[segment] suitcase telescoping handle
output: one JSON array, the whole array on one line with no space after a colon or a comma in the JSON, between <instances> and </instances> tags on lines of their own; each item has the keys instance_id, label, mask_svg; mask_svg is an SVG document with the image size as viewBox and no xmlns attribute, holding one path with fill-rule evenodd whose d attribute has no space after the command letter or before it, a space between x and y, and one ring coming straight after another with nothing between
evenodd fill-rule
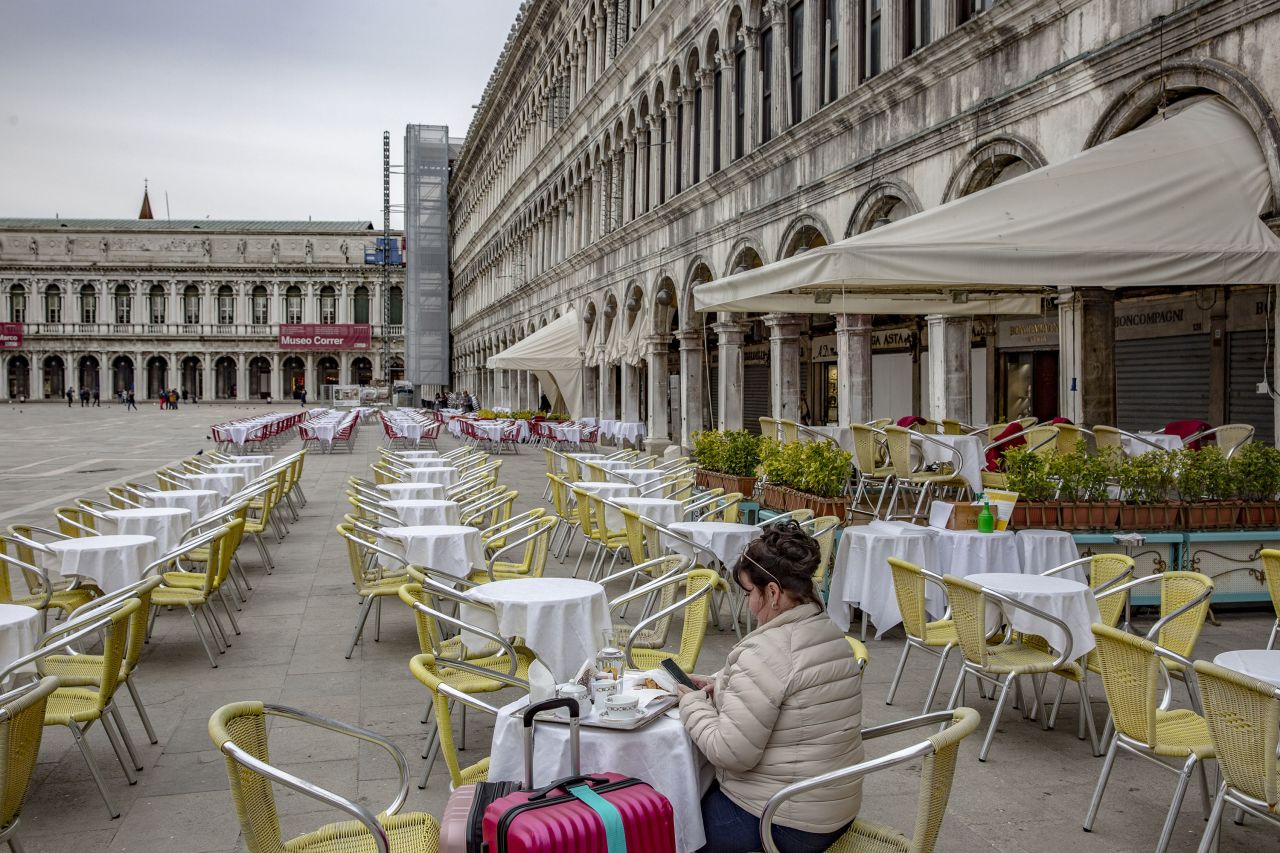
<instances>
[{"instance_id":1,"label":"suitcase telescoping handle","mask_svg":"<svg viewBox=\"0 0 1280 853\"><path fill-rule=\"evenodd\" d=\"M535 718L539 713L560 708L568 708L570 717L570 745L572 774L581 775L579 740L579 706L576 700L565 697L546 700L529 706L525 710L523 716L525 749L524 762L525 767L524 782L524 790L533 790L534 746L534 726Z\"/></svg>"}]
</instances>

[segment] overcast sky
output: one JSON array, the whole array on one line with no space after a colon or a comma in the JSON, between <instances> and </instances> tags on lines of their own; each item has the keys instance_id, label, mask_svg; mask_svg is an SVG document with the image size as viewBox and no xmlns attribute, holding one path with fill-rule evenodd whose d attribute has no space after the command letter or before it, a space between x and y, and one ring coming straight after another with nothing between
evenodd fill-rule
<instances>
[{"instance_id":1,"label":"overcast sky","mask_svg":"<svg viewBox=\"0 0 1280 853\"><path fill-rule=\"evenodd\" d=\"M382 220L382 130L392 131L392 164L401 163L405 124L448 124L452 136L463 136L520 5L519 0L390 0L376 4L317 0L7 0L0 29L0 216L134 218L147 177L156 218L165 218L165 193L172 218ZM400 176L393 176L393 201L401 199Z\"/></svg>"}]
</instances>

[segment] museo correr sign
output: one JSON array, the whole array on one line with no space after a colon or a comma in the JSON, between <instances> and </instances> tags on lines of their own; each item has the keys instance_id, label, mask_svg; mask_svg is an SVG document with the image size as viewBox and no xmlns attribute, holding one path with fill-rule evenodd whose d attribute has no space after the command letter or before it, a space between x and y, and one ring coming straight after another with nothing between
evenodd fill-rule
<instances>
[{"instance_id":1,"label":"museo correr sign","mask_svg":"<svg viewBox=\"0 0 1280 853\"><path fill-rule=\"evenodd\" d=\"M279 329L279 347L283 350L369 350L371 346L371 326L363 324L280 324Z\"/></svg>"},{"instance_id":2,"label":"museo correr sign","mask_svg":"<svg viewBox=\"0 0 1280 853\"><path fill-rule=\"evenodd\" d=\"M24 329L22 323L0 323L0 350L18 349L22 347L23 343L23 335Z\"/></svg>"}]
</instances>

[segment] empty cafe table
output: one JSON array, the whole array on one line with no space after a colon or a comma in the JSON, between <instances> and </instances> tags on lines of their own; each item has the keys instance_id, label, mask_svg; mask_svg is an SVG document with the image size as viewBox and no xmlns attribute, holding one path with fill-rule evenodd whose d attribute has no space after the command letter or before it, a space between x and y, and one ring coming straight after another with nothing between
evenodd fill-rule
<instances>
[{"instance_id":1,"label":"empty cafe table","mask_svg":"<svg viewBox=\"0 0 1280 853\"><path fill-rule=\"evenodd\" d=\"M167 553L176 547L193 520L190 510L180 507L156 507L150 508L114 510L103 513L113 522L117 534L151 536L155 538L161 554Z\"/></svg>"},{"instance_id":2,"label":"empty cafe table","mask_svg":"<svg viewBox=\"0 0 1280 853\"><path fill-rule=\"evenodd\" d=\"M663 526L670 526L683 520L683 504L677 500L664 498L642 497L618 497L613 502ZM609 526L614 529L621 529L624 523L620 513L611 507L607 507L607 517Z\"/></svg>"},{"instance_id":3,"label":"empty cafe table","mask_svg":"<svg viewBox=\"0 0 1280 853\"><path fill-rule=\"evenodd\" d=\"M618 468L608 472L611 479L617 482L629 482L643 487L660 479L665 472L657 469L643 468Z\"/></svg>"},{"instance_id":4,"label":"empty cafe table","mask_svg":"<svg viewBox=\"0 0 1280 853\"><path fill-rule=\"evenodd\" d=\"M220 506L219 493L215 491L206 489L180 489L175 490L151 492L145 493L145 499L153 506L179 507L189 510L192 514L193 519L199 519L216 510Z\"/></svg>"},{"instance_id":5,"label":"empty cafe table","mask_svg":"<svg viewBox=\"0 0 1280 853\"><path fill-rule=\"evenodd\" d=\"M480 585L468 591L465 597L492 606L498 622L492 625L491 615L483 611L463 609L463 619L505 637L523 637L526 644L551 671L558 682L568 681L586 660L594 656L604 632L612 629L605 589L599 584L581 579L541 577L504 580Z\"/></svg>"},{"instance_id":6,"label":"empty cafe table","mask_svg":"<svg viewBox=\"0 0 1280 853\"><path fill-rule=\"evenodd\" d=\"M935 540L926 528L893 522L875 521L867 525L847 527L843 531L836 551L828 594L827 609L834 623L844 631L850 631L852 607L859 607L863 612L863 634L868 617L875 628L877 639L902 621L894 590L888 557L896 557L929 570L935 562ZM941 610L930 611L935 618L941 615Z\"/></svg>"},{"instance_id":7,"label":"empty cafe table","mask_svg":"<svg viewBox=\"0 0 1280 853\"><path fill-rule=\"evenodd\" d=\"M386 493L393 499L444 499L446 491L445 486L437 483L398 483L377 484L377 489Z\"/></svg>"},{"instance_id":8,"label":"empty cafe table","mask_svg":"<svg viewBox=\"0 0 1280 853\"><path fill-rule=\"evenodd\" d=\"M382 528L381 532L384 537L399 543L408 562L412 565L422 566L458 577L466 577L472 570L483 570L487 564L478 528L460 525L426 525Z\"/></svg>"},{"instance_id":9,"label":"empty cafe table","mask_svg":"<svg viewBox=\"0 0 1280 853\"><path fill-rule=\"evenodd\" d=\"M982 587L1049 614L1065 623L1071 638L1070 656L1074 659L1081 658L1095 647L1091 626L1102 619L1094 595L1086 584L1060 577L1047 577L1035 574L997 573L973 573L966 579ZM1012 627L1023 634L1043 636L1057 651L1065 651L1063 631L1059 626L1034 614L1015 608L1006 608L1006 614ZM988 610L988 623L992 623L992 613Z\"/></svg>"},{"instance_id":10,"label":"empty cafe table","mask_svg":"<svg viewBox=\"0 0 1280 853\"><path fill-rule=\"evenodd\" d=\"M94 583L104 592L108 593L122 588L141 579L146 568L160 556L156 537L141 535L108 535L104 536L89 536L48 543L46 547L53 551L58 573L64 577L77 576Z\"/></svg>"},{"instance_id":11,"label":"empty cafe table","mask_svg":"<svg viewBox=\"0 0 1280 853\"><path fill-rule=\"evenodd\" d=\"M34 608L13 604L0 604L0 670L7 669L13 662L34 651L43 631L43 623L42 612Z\"/></svg>"},{"instance_id":12,"label":"empty cafe table","mask_svg":"<svg viewBox=\"0 0 1280 853\"><path fill-rule=\"evenodd\" d=\"M412 460L435 459L440 457L440 452L436 450L414 450L410 451L399 451L395 453L395 456L403 460Z\"/></svg>"},{"instance_id":13,"label":"empty cafe table","mask_svg":"<svg viewBox=\"0 0 1280 853\"><path fill-rule=\"evenodd\" d=\"M1280 650L1271 650L1254 649L1222 652L1213 659L1215 664L1235 671L1280 688Z\"/></svg>"},{"instance_id":14,"label":"empty cafe table","mask_svg":"<svg viewBox=\"0 0 1280 853\"><path fill-rule=\"evenodd\" d=\"M246 482L245 476L241 474L227 473L217 473L215 474L183 474L178 476L193 489L207 489L215 492L224 499L228 498L243 488Z\"/></svg>"},{"instance_id":15,"label":"empty cafe table","mask_svg":"<svg viewBox=\"0 0 1280 853\"><path fill-rule=\"evenodd\" d=\"M728 569L732 569L747 546L763 532L759 526L730 522L693 522L680 522L667 526L673 531L689 539L703 550L696 553L685 543L664 534L663 544L668 550L692 558L701 563L710 552Z\"/></svg>"},{"instance_id":16,"label":"empty cafe table","mask_svg":"<svg viewBox=\"0 0 1280 853\"><path fill-rule=\"evenodd\" d=\"M458 471L455 467L440 466L436 467L417 467L404 470L403 477L406 482L425 483L436 483L447 488L455 484L458 479Z\"/></svg>"},{"instance_id":17,"label":"empty cafe table","mask_svg":"<svg viewBox=\"0 0 1280 853\"><path fill-rule=\"evenodd\" d=\"M406 526L454 525L460 524L459 506L456 502L448 500L424 499L395 499L382 502L384 506L392 510Z\"/></svg>"},{"instance_id":18,"label":"empty cafe table","mask_svg":"<svg viewBox=\"0 0 1280 853\"><path fill-rule=\"evenodd\" d=\"M211 466L212 473L233 473L240 474L248 480L257 477L265 467L262 462L254 460L238 461L227 463L216 463Z\"/></svg>"}]
</instances>

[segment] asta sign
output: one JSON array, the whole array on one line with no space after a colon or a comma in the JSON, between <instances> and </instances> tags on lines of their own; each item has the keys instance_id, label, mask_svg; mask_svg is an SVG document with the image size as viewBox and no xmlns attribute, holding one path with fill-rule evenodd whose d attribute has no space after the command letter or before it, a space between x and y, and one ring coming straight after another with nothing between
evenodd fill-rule
<instances>
[{"instance_id":1,"label":"asta sign","mask_svg":"<svg viewBox=\"0 0 1280 853\"><path fill-rule=\"evenodd\" d=\"M19 323L0 323L0 350L10 350L22 348L23 343L23 324Z\"/></svg>"},{"instance_id":2,"label":"asta sign","mask_svg":"<svg viewBox=\"0 0 1280 853\"><path fill-rule=\"evenodd\" d=\"M371 326L362 324L281 324L279 328L279 347L284 350L371 350Z\"/></svg>"}]
</instances>

